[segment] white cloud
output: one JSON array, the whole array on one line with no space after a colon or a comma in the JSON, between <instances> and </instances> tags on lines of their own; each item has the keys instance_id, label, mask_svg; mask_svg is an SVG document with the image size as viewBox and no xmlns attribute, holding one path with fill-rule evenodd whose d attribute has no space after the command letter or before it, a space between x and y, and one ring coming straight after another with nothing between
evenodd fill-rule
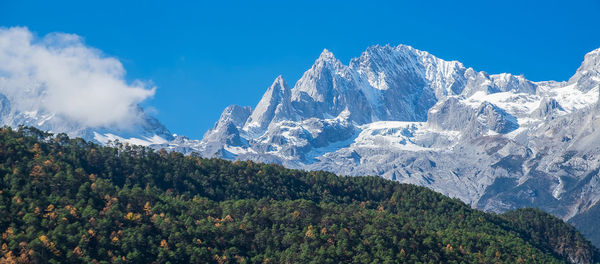
<instances>
[{"instance_id":1,"label":"white cloud","mask_svg":"<svg viewBox=\"0 0 600 264\"><path fill-rule=\"evenodd\" d=\"M142 81L125 82L125 70L118 59L106 56L99 50L86 46L81 37L73 34L53 33L37 39L27 28L15 27L13 28L0 28L0 92L9 98L14 108L20 111L31 111L40 110L55 113L88 127L111 126L126 127L138 121L139 115L135 105L154 95L155 89Z\"/></svg>"}]
</instances>

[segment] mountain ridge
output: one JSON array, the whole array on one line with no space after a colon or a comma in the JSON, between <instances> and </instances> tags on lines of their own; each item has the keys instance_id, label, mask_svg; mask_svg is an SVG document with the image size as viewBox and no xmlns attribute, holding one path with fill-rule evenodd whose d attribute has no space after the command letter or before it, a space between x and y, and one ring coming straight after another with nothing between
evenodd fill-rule
<instances>
[{"instance_id":1,"label":"mountain ridge","mask_svg":"<svg viewBox=\"0 0 600 264\"><path fill-rule=\"evenodd\" d=\"M328 50L324 50L309 70L277 101L269 101L271 87L251 115L265 117L261 120L262 134L249 130L246 124L236 124L234 134L245 140L243 144L223 144L209 140L211 134L228 135L217 127L208 131L205 139L195 142L195 150L205 156L279 163L292 168L330 171L346 175L377 175L390 179L426 186L450 196L459 198L477 208L500 212L525 206L539 207L567 220L588 210L600 199L592 190L600 186L594 183L598 175L586 176L599 166L597 159L600 150L592 146L597 133L593 125L600 89L600 49L587 53L582 64L568 82L545 81L533 82L521 75L480 73L456 61L447 61L405 45L393 46L372 46L345 66ZM560 158L574 151L582 155L574 155L576 160ZM581 198L562 198L568 192ZM573 133L581 128L588 134ZM283 77L278 76L275 83L283 81Z\"/></svg>"},{"instance_id":2,"label":"mountain ridge","mask_svg":"<svg viewBox=\"0 0 600 264\"><path fill-rule=\"evenodd\" d=\"M538 207L565 220L573 219L578 228L598 246L600 242L594 233L590 218L598 211L600 196L600 152L597 109L600 90L600 48L590 52L571 78L565 82L548 81L532 82L523 76L506 73L490 74L464 66L461 62L442 60L429 53L405 45L368 47L362 54L345 65L325 48L312 65L291 88L281 75L276 78L255 107L233 105L226 108L213 128L207 131L201 141L173 135L157 120L144 113L142 108L134 107L139 120L129 131L117 128L83 126L49 112L40 111L20 112L10 107L10 99L0 95L0 117L2 124L10 126L29 125L57 133L62 132L104 144L114 140L185 153L197 153L202 156L273 163L296 169L323 170L345 175L375 175L402 182L425 186L449 196L458 198L473 207L489 211L500 212L523 207Z\"/></svg>"}]
</instances>

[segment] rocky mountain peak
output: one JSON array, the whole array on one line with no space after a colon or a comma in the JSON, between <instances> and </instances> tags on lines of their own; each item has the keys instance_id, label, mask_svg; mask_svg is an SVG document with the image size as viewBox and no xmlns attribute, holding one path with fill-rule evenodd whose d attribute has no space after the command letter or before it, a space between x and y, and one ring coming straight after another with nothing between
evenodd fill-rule
<instances>
[{"instance_id":1,"label":"rocky mountain peak","mask_svg":"<svg viewBox=\"0 0 600 264\"><path fill-rule=\"evenodd\" d=\"M214 128L212 129L216 129L228 123L230 123L237 127L242 127L246 122L252 111L251 107L245 106L233 105L229 105L231 106L226 107L222 113Z\"/></svg>"},{"instance_id":2,"label":"rocky mountain peak","mask_svg":"<svg viewBox=\"0 0 600 264\"><path fill-rule=\"evenodd\" d=\"M281 75L279 75L265 93L244 124L244 130L248 132L251 135L258 135L263 132L273 120L275 117L284 118L289 118L290 112L290 107L289 107L291 95L291 90Z\"/></svg>"},{"instance_id":3,"label":"rocky mountain peak","mask_svg":"<svg viewBox=\"0 0 600 264\"><path fill-rule=\"evenodd\" d=\"M332 52L327 49L323 49L316 61L317 62L333 62L337 61L337 60Z\"/></svg>"},{"instance_id":4,"label":"rocky mountain peak","mask_svg":"<svg viewBox=\"0 0 600 264\"><path fill-rule=\"evenodd\" d=\"M590 52L585 55L584 60L573 76L569 79L568 84L576 84L578 88L583 91L588 91L600 85L600 48Z\"/></svg>"}]
</instances>

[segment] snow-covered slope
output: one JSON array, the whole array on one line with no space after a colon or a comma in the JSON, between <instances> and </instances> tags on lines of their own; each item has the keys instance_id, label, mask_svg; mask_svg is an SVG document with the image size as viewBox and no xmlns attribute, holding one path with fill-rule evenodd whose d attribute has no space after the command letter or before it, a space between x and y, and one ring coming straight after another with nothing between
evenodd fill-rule
<instances>
[{"instance_id":1,"label":"snow-covered slope","mask_svg":"<svg viewBox=\"0 0 600 264\"><path fill-rule=\"evenodd\" d=\"M376 175L399 181L423 185L445 194L459 198L475 207L493 211L502 211L525 206L539 207L565 219L581 214L598 204L600 197L600 134L597 113L600 88L600 48L587 54L581 66L568 82L533 82L517 75L479 72L456 61L445 61L425 52L404 45L370 47L347 65L343 64L325 49L312 66L291 89L280 75L254 109L236 106L228 107L212 130L208 131L202 141L184 139L159 146L178 150L199 152L202 156L274 162L295 168L332 171L344 175Z\"/></svg>"}]
</instances>

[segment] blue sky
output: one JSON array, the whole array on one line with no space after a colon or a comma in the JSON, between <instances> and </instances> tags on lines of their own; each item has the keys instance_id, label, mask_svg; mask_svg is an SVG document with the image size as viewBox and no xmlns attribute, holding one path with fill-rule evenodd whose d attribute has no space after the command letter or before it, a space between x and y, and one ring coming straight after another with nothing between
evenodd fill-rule
<instances>
[{"instance_id":1,"label":"blue sky","mask_svg":"<svg viewBox=\"0 0 600 264\"><path fill-rule=\"evenodd\" d=\"M86 44L101 50L107 55L117 57L125 67L128 79L151 80L158 88L153 99L144 102L145 107L155 109L154 113L172 132L198 138L214 124L223 108L231 104L254 106L277 75L282 74L291 86L326 47L346 64L369 46L377 44L407 44L447 60L459 60L469 67L493 73L507 72L524 75L531 80L566 80L572 75L583 59L584 54L600 46L600 1L294 1L216 1L212 2L190 1L0 1L0 27L25 26L40 36L53 32L73 33L83 37Z\"/></svg>"}]
</instances>

